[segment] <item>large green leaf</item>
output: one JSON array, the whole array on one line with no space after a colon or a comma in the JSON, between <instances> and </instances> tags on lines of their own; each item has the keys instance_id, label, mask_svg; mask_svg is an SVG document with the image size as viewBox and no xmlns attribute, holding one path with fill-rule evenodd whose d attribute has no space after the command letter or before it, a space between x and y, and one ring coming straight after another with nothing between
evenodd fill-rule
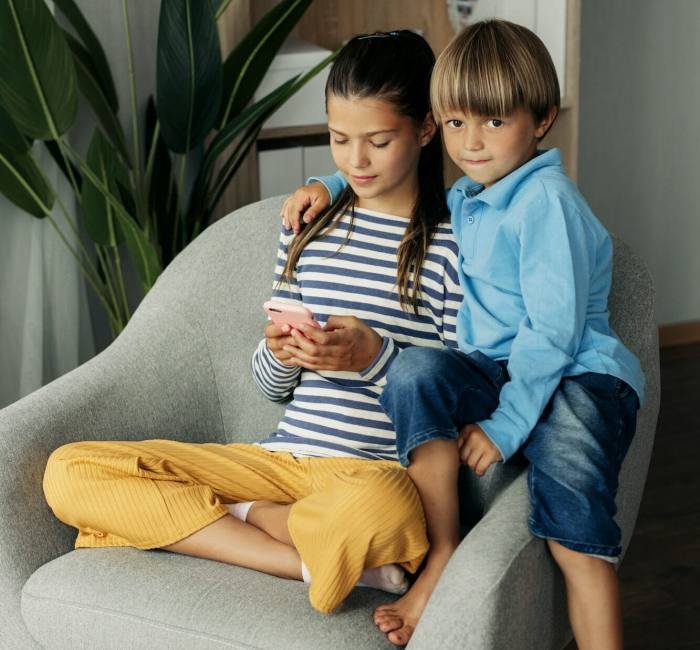
<instances>
[{"instance_id":1,"label":"large green leaf","mask_svg":"<svg viewBox=\"0 0 700 650\"><path fill-rule=\"evenodd\" d=\"M217 121L221 129L247 105L259 85L282 44L311 3L311 0L284 0L271 9L251 30L231 52L224 63L223 101Z\"/></svg>"},{"instance_id":2,"label":"large green leaf","mask_svg":"<svg viewBox=\"0 0 700 650\"><path fill-rule=\"evenodd\" d=\"M199 224L200 217L205 227L210 216L221 198L226 187L241 164L246 154L255 141L263 125L288 99L331 62L338 55L337 50L301 76L294 77L286 82L253 105L246 108L238 117L234 119L221 131L208 150L202 167L206 175L195 185L195 198L202 203L196 206L195 210L202 213L193 215ZM214 187L209 189L211 172L214 162L225 150L226 155ZM226 148L235 140L236 145L226 152ZM211 195L206 197L207 192Z\"/></svg>"},{"instance_id":3,"label":"large green leaf","mask_svg":"<svg viewBox=\"0 0 700 650\"><path fill-rule=\"evenodd\" d=\"M121 211L117 211L116 214L120 228L124 235L129 252L138 272L145 294L149 291L162 271L162 267L158 258L157 252L146 236L133 219Z\"/></svg>"},{"instance_id":4,"label":"large green leaf","mask_svg":"<svg viewBox=\"0 0 700 650\"><path fill-rule=\"evenodd\" d=\"M88 54L87 60L92 76L99 85L105 98L114 113L119 111L118 98L109 66L103 49L97 37L84 17L74 0L53 0L54 3L70 23L74 29Z\"/></svg>"},{"instance_id":5,"label":"large green leaf","mask_svg":"<svg viewBox=\"0 0 700 650\"><path fill-rule=\"evenodd\" d=\"M1 146L4 146L6 150L19 154L27 152L31 146L31 142L24 137L12 120L10 116L0 103L0 140Z\"/></svg>"},{"instance_id":6,"label":"large green leaf","mask_svg":"<svg viewBox=\"0 0 700 650\"><path fill-rule=\"evenodd\" d=\"M116 246L119 242L119 231L115 224L115 210L109 199L96 184L86 178L84 184L82 192L82 204L85 227L93 241L104 246ZM113 148L99 129L95 129L91 139L87 155L87 165L100 180L103 186L108 187L113 197L119 196L117 185L117 178L124 175L120 168L120 162Z\"/></svg>"},{"instance_id":7,"label":"large green leaf","mask_svg":"<svg viewBox=\"0 0 700 650\"><path fill-rule=\"evenodd\" d=\"M105 133L114 147L118 148L124 161L129 162L129 155L126 145L121 125L114 110L99 81L94 75L94 70L90 63L90 53L74 38L66 32L65 36L74 57L78 85L83 95L91 106Z\"/></svg>"},{"instance_id":8,"label":"large green leaf","mask_svg":"<svg viewBox=\"0 0 700 650\"><path fill-rule=\"evenodd\" d=\"M114 214L119 228L123 234L132 259L141 279L144 291L148 292L155 282L162 269L155 249L139 226L112 192L81 158L69 144L64 142L62 146L70 153L72 159L82 172L84 176L84 182L90 181L102 192L114 210Z\"/></svg>"},{"instance_id":9,"label":"large green leaf","mask_svg":"<svg viewBox=\"0 0 700 650\"><path fill-rule=\"evenodd\" d=\"M159 21L157 60L157 108L163 136L169 148L174 152L185 153L201 142L215 124L221 98L222 70L219 39L213 10L209 0L162 0Z\"/></svg>"},{"instance_id":10,"label":"large green leaf","mask_svg":"<svg viewBox=\"0 0 700 650\"><path fill-rule=\"evenodd\" d=\"M8 198L14 204L37 218L43 218L49 213L53 205L54 196L43 174L28 152L18 153L7 148L0 146L0 192Z\"/></svg>"},{"instance_id":11,"label":"large green leaf","mask_svg":"<svg viewBox=\"0 0 700 650\"><path fill-rule=\"evenodd\" d=\"M30 137L43 140L57 137L69 129L75 121L78 104L76 77L72 56L61 29L42 0L0 0L0 99L20 130Z\"/></svg>"}]
</instances>

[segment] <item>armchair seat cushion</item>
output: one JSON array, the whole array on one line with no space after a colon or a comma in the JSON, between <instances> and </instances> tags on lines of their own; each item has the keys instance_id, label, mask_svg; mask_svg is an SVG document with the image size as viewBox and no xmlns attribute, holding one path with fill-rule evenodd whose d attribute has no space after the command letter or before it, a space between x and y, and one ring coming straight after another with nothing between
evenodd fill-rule
<instances>
[{"instance_id":1,"label":"armchair seat cushion","mask_svg":"<svg viewBox=\"0 0 700 650\"><path fill-rule=\"evenodd\" d=\"M372 609L394 597L378 591L364 588L354 590L339 611L330 616L321 616L309 607L305 584L219 563L158 551L144 552L129 548L77 549L44 565L31 576L22 590L22 615L32 635L44 647L65 649L118 647L133 650L160 647L194 650L233 648L296 648L308 650L311 638L315 648L347 649L393 647L371 623Z\"/></svg>"}]
</instances>

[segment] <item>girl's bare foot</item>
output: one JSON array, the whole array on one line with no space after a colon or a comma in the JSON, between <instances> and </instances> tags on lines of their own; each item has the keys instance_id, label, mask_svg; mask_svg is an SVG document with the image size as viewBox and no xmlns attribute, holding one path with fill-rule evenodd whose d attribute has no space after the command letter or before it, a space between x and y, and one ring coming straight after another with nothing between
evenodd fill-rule
<instances>
[{"instance_id":1,"label":"girl's bare foot","mask_svg":"<svg viewBox=\"0 0 700 650\"><path fill-rule=\"evenodd\" d=\"M427 603L452 552L452 550L441 553L435 553L431 551L424 569L408 592L395 602L380 606L374 611L373 619L376 626L387 635L388 640L394 644L400 646L406 645L409 641Z\"/></svg>"}]
</instances>

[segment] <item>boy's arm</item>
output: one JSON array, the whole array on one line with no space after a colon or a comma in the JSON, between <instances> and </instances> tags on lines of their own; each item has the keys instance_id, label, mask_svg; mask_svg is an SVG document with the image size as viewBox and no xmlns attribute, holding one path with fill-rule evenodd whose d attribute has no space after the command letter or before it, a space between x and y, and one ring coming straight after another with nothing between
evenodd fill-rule
<instances>
[{"instance_id":1,"label":"boy's arm","mask_svg":"<svg viewBox=\"0 0 700 650\"><path fill-rule=\"evenodd\" d=\"M331 204L337 200L342 192L347 187L348 182L339 170L334 175L328 176L312 176L307 179L306 183L307 185L314 182L318 182L324 185L329 195ZM452 210L452 206L450 202L453 195L453 190L449 187L446 191L446 195L449 208Z\"/></svg>"},{"instance_id":2,"label":"boy's arm","mask_svg":"<svg viewBox=\"0 0 700 650\"><path fill-rule=\"evenodd\" d=\"M267 345L267 340L263 338L254 352L251 366L254 379L262 393L270 400L280 402L286 401L291 395L299 380L301 368L286 366L276 358ZM281 228L278 255L275 268L272 297L283 302L302 305L301 293L295 278L280 283L280 279L286 263L288 246L293 238L294 233L287 229Z\"/></svg>"},{"instance_id":3,"label":"boy's arm","mask_svg":"<svg viewBox=\"0 0 700 650\"><path fill-rule=\"evenodd\" d=\"M306 184L307 185L314 182L319 182L324 185L329 194L330 204L335 202L343 191L348 185L347 181L340 171L336 171L335 175L327 176L312 176L307 179Z\"/></svg>"},{"instance_id":4,"label":"boy's arm","mask_svg":"<svg viewBox=\"0 0 700 650\"><path fill-rule=\"evenodd\" d=\"M586 318L591 278L600 241L591 231L575 208L565 204L561 198L543 196L542 201L530 207L520 227L520 266L519 277L526 314L512 343L508 366L510 380L503 386L497 408L490 417L478 424L498 448L504 460L510 458L524 442L541 417L546 405L559 385L566 367L572 363L579 347ZM608 244L607 272L611 275L611 249Z\"/></svg>"}]
</instances>

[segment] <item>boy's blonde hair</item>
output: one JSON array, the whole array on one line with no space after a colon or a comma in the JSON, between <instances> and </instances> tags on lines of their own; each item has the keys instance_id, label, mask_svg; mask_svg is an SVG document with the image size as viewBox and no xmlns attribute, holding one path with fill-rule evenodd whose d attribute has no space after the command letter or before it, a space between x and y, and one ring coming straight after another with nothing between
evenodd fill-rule
<instances>
[{"instance_id":1,"label":"boy's blonde hair","mask_svg":"<svg viewBox=\"0 0 700 650\"><path fill-rule=\"evenodd\" d=\"M431 81L431 101L434 114L438 120L443 119L452 111L492 116L508 116L521 107L529 110L537 122L543 119L552 107L560 108L560 89L554 64L544 44L533 32L523 26L502 20L486 20L471 25L455 37L437 59Z\"/></svg>"}]
</instances>

